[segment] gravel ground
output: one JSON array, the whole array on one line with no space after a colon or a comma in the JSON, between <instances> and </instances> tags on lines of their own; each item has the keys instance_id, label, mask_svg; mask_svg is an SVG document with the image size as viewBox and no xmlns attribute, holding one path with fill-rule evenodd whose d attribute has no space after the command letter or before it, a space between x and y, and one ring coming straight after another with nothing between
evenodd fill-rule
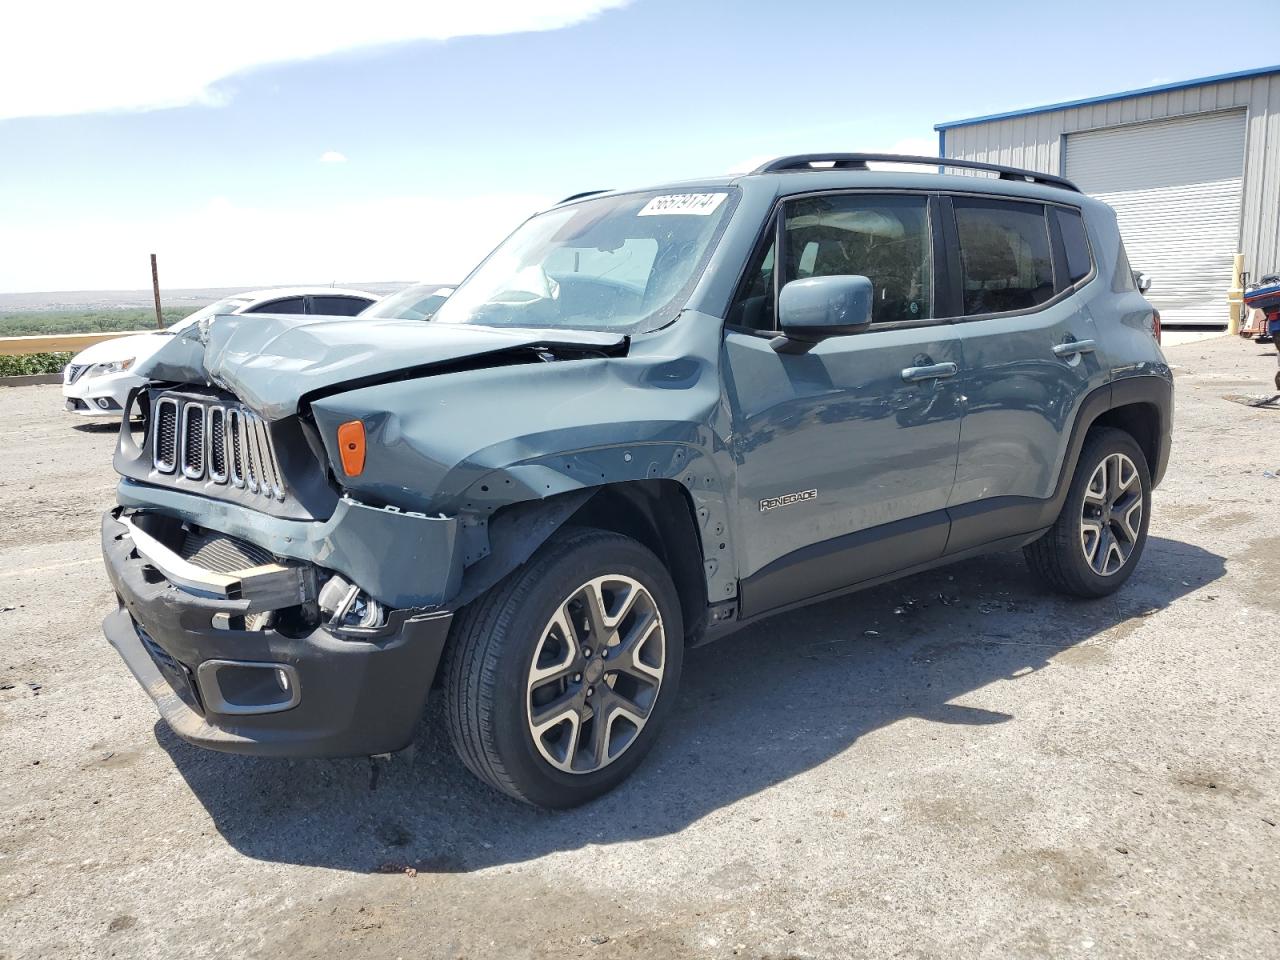
<instances>
[{"instance_id":1,"label":"gravel ground","mask_svg":"<svg viewBox=\"0 0 1280 960\"><path fill-rule=\"evenodd\" d=\"M61 413L57 386L0 390L7 455L0 460L0 625L0 957L751 957L792 958L1275 957L1280 954L1280 673L1278 580L1280 473L1280 413L1225 402L1223 394L1267 392L1276 367L1274 349L1224 337L1169 348L1179 381L1176 445L1168 480L1155 494L1153 532L1139 571L1116 597L1091 603L1061 600L1035 585L1017 553L972 561L764 623L689 655L678 713L640 772L613 795L575 812L550 815L509 802L475 783L447 750L439 717L429 708L413 760L384 764L374 790L368 761L264 761L204 753L175 739L98 631L112 600L95 544L98 514L112 502L111 429L85 426Z\"/></svg>"}]
</instances>

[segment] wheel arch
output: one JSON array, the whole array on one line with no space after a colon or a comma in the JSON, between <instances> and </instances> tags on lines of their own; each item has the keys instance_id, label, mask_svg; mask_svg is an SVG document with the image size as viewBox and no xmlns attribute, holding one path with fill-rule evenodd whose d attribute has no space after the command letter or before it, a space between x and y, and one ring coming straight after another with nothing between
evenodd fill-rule
<instances>
[{"instance_id":1,"label":"wheel arch","mask_svg":"<svg viewBox=\"0 0 1280 960\"><path fill-rule=\"evenodd\" d=\"M1161 483L1167 467L1171 443L1173 403L1173 385L1171 379L1153 374L1117 379L1110 384L1108 400L1095 414L1087 425L1089 430L1099 427L1114 427L1131 434L1143 452L1154 487Z\"/></svg>"},{"instance_id":2,"label":"wheel arch","mask_svg":"<svg viewBox=\"0 0 1280 960\"><path fill-rule=\"evenodd\" d=\"M697 522L700 515L690 491L682 483L671 479L642 479L608 483L556 494L543 499L517 502L495 510L483 523L473 523L461 586L449 606L462 608L530 559L539 548L566 527L591 527L618 533L638 541L654 553L670 573L680 600L686 641L696 640L705 628L708 615L708 568L704 561L703 539Z\"/></svg>"},{"instance_id":3,"label":"wheel arch","mask_svg":"<svg viewBox=\"0 0 1280 960\"><path fill-rule=\"evenodd\" d=\"M1148 401L1138 401L1113 407L1095 418L1088 428L1090 433L1105 427L1116 428L1132 436L1142 451L1149 471L1154 478L1161 455L1160 413L1156 404Z\"/></svg>"},{"instance_id":4,"label":"wheel arch","mask_svg":"<svg viewBox=\"0 0 1280 960\"><path fill-rule=\"evenodd\" d=\"M679 595L687 642L696 640L705 628L708 612L708 601L702 540L696 523L696 509L688 492L679 482L672 480L639 480L602 486L567 519L566 525L594 527L622 534L638 541L651 550L668 569Z\"/></svg>"}]
</instances>

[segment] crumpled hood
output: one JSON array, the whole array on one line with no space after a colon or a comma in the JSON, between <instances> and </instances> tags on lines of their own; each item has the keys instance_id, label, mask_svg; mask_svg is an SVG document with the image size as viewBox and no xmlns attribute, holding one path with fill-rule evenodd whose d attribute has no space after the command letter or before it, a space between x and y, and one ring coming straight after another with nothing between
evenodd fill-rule
<instances>
[{"instance_id":1,"label":"crumpled hood","mask_svg":"<svg viewBox=\"0 0 1280 960\"><path fill-rule=\"evenodd\" d=\"M280 419L295 414L301 397L347 384L364 384L398 372L429 374L431 367L457 360L541 345L608 349L624 343L623 335L562 329L500 328L407 320L326 318L256 314L219 316L202 332L196 326L180 333L137 370L140 375L151 380L212 383L227 390L267 419Z\"/></svg>"}]
</instances>

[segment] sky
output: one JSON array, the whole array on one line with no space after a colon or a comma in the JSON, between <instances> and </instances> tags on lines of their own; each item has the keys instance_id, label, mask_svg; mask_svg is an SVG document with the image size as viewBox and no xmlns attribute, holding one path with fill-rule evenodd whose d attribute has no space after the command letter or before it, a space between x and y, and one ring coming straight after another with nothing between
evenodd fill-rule
<instances>
[{"instance_id":1,"label":"sky","mask_svg":"<svg viewBox=\"0 0 1280 960\"><path fill-rule=\"evenodd\" d=\"M936 154L934 123L1268 65L1275 53L1231 38L1272 35L1280 25L1280 3L1243 0L1228 11L1202 2L949 3L765 2L761 0L490 0L465 2L224 0L203 7L166 0L47 0L6 10L0 73L0 292L145 288L150 282L148 254L158 253L162 286L185 287L404 280L457 281L524 218L570 194L592 189L625 188L742 170L768 157L797 152L875 150Z\"/></svg>"}]
</instances>

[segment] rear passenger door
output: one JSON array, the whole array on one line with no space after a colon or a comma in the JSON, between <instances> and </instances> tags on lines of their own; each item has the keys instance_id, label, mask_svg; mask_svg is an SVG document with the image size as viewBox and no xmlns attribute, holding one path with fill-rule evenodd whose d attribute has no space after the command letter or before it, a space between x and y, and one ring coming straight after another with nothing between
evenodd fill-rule
<instances>
[{"instance_id":1,"label":"rear passenger door","mask_svg":"<svg viewBox=\"0 0 1280 960\"><path fill-rule=\"evenodd\" d=\"M954 553L985 542L1029 532L1038 525L1039 508L1055 492L1075 415L1085 395L1109 380L1108 368L1098 351L1096 327L1082 293L1097 275L1079 209L1050 203L959 195L949 198L950 214L943 214L949 233L954 299L961 313L954 321L963 346L962 390L966 398L955 484L948 504L953 523L947 553Z\"/></svg>"},{"instance_id":2,"label":"rear passenger door","mask_svg":"<svg viewBox=\"0 0 1280 960\"><path fill-rule=\"evenodd\" d=\"M751 615L940 557L948 535L946 504L954 477L961 413L958 383L961 358L954 326L935 319L935 265L941 237L935 230L937 203L924 195L845 192L793 198L781 207L781 220L762 241L726 319L722 366L727 402L733 417L731 444L736 463L739 504L736 538L743 613ZM803 354L774 350L777 292L790 280L836 274L867 276L874 290L871 329L861 334L828 338Z\"/></svg>"}]
</instances>

